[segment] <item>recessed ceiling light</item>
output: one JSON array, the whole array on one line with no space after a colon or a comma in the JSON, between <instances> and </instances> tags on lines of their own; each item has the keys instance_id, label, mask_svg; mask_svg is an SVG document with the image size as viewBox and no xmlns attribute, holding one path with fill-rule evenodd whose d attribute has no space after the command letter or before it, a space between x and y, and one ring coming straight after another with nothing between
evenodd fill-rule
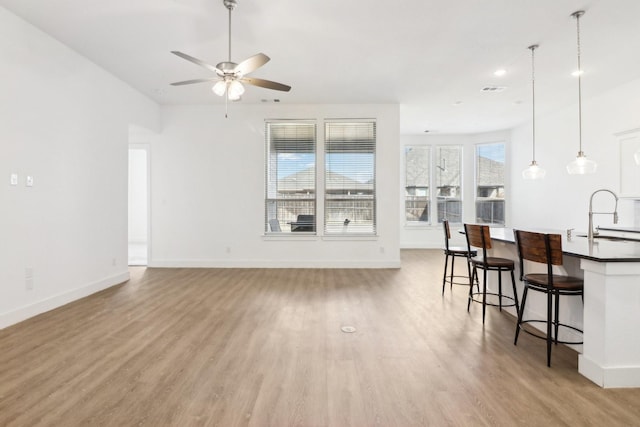
<instances>
[{"instance_id":1,"label":"recessed ceiling light","mask_svg":"<svg viewBox=\"0 0 640 427\"><path fill-rule=\"evenodd\" d=\"M494 73L494 75L500 77L505 75L506 74L506 70L504 69L497 69Z\"/></svg>"},{"instance_id":2,"label":"recessed ceiling light","mask_svg":"<svg viewBox=\"0 0 640 427\"><path fill-rule=\"evenodd\" d=\"M572 76L576 77L583 74L584 72L584 70L574 70L576 71L572 72Z\"/></svg>"}]
</instances>

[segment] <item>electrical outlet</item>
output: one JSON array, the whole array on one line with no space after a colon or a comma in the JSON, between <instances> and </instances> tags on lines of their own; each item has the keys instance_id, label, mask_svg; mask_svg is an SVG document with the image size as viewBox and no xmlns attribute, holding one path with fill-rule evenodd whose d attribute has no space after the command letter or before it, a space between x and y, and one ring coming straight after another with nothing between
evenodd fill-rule
<instances>
[{"instance_id":1,"label":"electrical outlet","mask_svg":"<svg viewBox=\"0 0 640 427\"><path fill-rule=\"evenodd\" d=\"M26 186L28 187L32 187L34 184L33 176L27 176L26 179Z\"/></svg>"},{"instance_id":2,"label":"electrical outlet","mask_svg":"<svg viewBox=\"0 0 640 427\"><path fill-rule=\"evenodd\" d=\"M10 183L12 186L16 186L18 183L18 174L16 173L12 173L10 176Z\"/></svg>"}]
</instances>

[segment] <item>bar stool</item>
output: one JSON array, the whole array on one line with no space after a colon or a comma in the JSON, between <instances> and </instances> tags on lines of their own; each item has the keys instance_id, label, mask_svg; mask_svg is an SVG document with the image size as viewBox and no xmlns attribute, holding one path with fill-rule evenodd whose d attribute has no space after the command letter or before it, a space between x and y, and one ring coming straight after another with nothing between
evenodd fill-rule
<instances>
[{"instance_id":1,"label":"bar stool","mask_svg":"<svg viewBox=\"0 0 640 427\"><path fill-rule=\"evenodd\" d=\"M482 250L482 257L470 257L469 261L473 267L471 279L469 283L468 312L472 301L482 303L483 307L483 325L485 320L486 306L498 306L501 312L503 307L515 307L517 315L520 311L518 300L514 273L515 267L514 261L505 258L491 257L487 256L487 250L492 248L489 227L485 225L468 224L464 224L465 232L467 240L467 245L470 253L473 246ZM503 295L502 288L502 272L510 272L513 290L513 297L507 295ZM498 274L498 292L487 292L487 271L496 271ZM481 301L476 298L480 295L480 292L473 292L473 279L478 280L478 269L483 269L483 282L482 299ZM498 303L493 303L487 302L487 295L498 296ZM503 299L511 300L513 303L503 304Z\"/></svg>"},{"instance_id":2,"label":"bar stool","mask_svg":"<svg viewBox=\"0 0 640 427\"><path fill-rule=\"evenodd\" d=\"M445 262L443 280L442 294L444 295L446 283L449 283L451 289L453 284L460 285L468 285L471 275L471 270L469 262L470 254L469 250L466 248L448 245L451 237L450 229L448 220L444 219L443 222L445 241L445 247L444 251L445 257ZM456 257L464 257L467 264L468 276L456 275L454 273L454 265ZM448 272L448 261L451 256L451 265L450 272ZM471 257L477 256L477 251L473 250L471 253ZM465 281L459 281L464 277Z\"/></svg>"},{"instance_id":3,"label":"bar stool","mask_svg":"<svg viewBox=\"0 0 640 427\"><path fill-rule=\"evenodd\" d=\"M559 299L561 295L583 297L584 282L582 278L553 274L552 269L554 265L559 266L563 264L561 234L548 234L514 230L518 250L521 274L519 279L524 282L524 289L521 308L518 318L515 334L514 344L516 346L520 330L538 338L545 339L547 343L547 366L550 367L552 342L556 344L582 344L582 341L558 341L558 332L560 326L582 333L581 329L559 322ZM534 319L522 320L529 289L547 294L547 316L546 320ZM524 260L545 264L547 268L547 273L524 273ZM546 337L538 334L523 327L527 323L546 323Z\"/></svg>"}]
</instances>

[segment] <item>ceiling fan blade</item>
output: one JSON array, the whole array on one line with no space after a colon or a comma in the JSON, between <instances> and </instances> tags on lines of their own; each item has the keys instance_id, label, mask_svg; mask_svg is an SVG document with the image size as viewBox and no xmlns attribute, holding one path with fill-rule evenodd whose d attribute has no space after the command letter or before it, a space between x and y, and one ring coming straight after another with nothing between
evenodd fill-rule
<instances>
[{"instance_id":1,"label":"ceiling fan blade","mask_svg":"<svg viewBox=\"0 0 640 427\"><path fill-rule=\"evenodd\" d=\"M247 83L252 85L270 89L288 92L291 88L290 86L275 82L258 78L245 77L240 80L240 82Z\"/></svg>"},{"instance_id":2,"label":"ceiling fan blade","mask_svg":"<svg viewBox=\"0 0 640 427\"><path fill-rule=\"evenodd\" d=\"M170 52L184 59L201 66L207 69L220 74L224 74L223 72L216 67L203 61L191 56L181 52L177 51L172 51Z\"/></svg>"},{"instance_id":3,"label":"ceiling fan blade","mask_svg":"<svg viewBox=\"0 0 640 427\"><path fill-rule=\"evenodd\" d=\"M239 74L244 75L248 74L267 63L270 59L268 56L262 53L259 53L248 58L241 62L235 67L234 72Z\"/></svg>"},{"instance_id":4,"label":"ceiling fan blade","mask_svg":"<svg viewBox=\"0 0 640 427\"><path fill-rule=\"evenodd\" d=\"M176 86L186 85L198 83L209 82L219 80L219 77L212 77L208 78L194 79L190 80L171 83L171 85Z\"/></svg>"}]
</instances>

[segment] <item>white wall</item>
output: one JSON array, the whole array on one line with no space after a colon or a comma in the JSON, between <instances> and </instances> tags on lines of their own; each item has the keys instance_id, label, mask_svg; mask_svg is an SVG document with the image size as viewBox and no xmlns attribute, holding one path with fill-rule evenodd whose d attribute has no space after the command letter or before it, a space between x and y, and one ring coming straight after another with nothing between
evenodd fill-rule
<instances>
[{"instance_id":1,"label":"white wall","mask_svg":"<svg viewBox=\"0 0 640 427\"><path fill-rule=\"evenodd\" d=\"M151 217L152 266L243 267L399 267L398 211L396 207L399 185L399 109L397 105L262 105L230 104L229 118L225 120L223 106L176 106L162 108L163 130L151 143L151 184L152 190ZM374 239L357 239L344 240L315 237L288 236L279 239L264 236L265 149L264 120L290 118L316 119L320 128L325 118L373 118L377 120L377 141L376 164L378 204L377 213L378 237Z\"/></svg>"},{"instance_id":2,"label":"white wall","mask_svg":"<svg viewBox=\"0 0 640 427\"><path fill-rule=\"evenodd\" d=\"M504 142L506 151L506 177L510 172L510 131L503 131L477 134L443 135L407 135L401 136L400 154L401 170L400 187L405 185L404 155L405 147L412 145L427 145L433 147L440 145L456 145L463 146L463 169L462 174L463 222L475 223L475 150L477 144ZM404 188L399 189L400 240L401 248L440 248L444 246L444 235L442 224L434 223L430 225L422 225L410 224L405 221L404 206ZM452 237L451 244L465 246L466 242L463 236L455 232L463 224L450 224L452 229ZM508 224L511 216L511 195L509 183L505 183L506 209L506 220Z\"/></svg>"},{"instance_id":3,"label":"white wall","mask_svg":"<svg viewBox=\"0 0 640 427\"><path fill-rule=\"evenodd\" d=\"M556 229L575 228L582 231L587 231L589 198L592 192L601 188L608 188L618 193L620 188L619 181L619 145L616 133L640 127L640 78L594 98L583 99L583 150L588 157L598 163L597 173L590 175L568 175L565 166L576 157L578 149L578 105L536 118L536 160L547 172L546 179L539 181L524 181L520 172L531 162L531 124L515 128L512 134L513 162L511 178L513 207L512 224L517 227L542 227ZM621 199L619 225L631 226L638 223L638 219L634 219L634 201ZM594 206L601 210L611 210L613 203L605 194L599 194L594 200ZM594 224L611 225L613 218L606 216L594 216Z\"/></svg>"},{"instance_id":4,"label":"white wall","mask_svg":"<svg viewBox=\"0 0 640 427\"><path fill-rule=\"evenodd\" d=\"M155 104L84 58L4 9L0 7L0 118L0 270L0 328L127 279L127 158L129 123L136 122L148 128L158 128L158 110ZM18 173L18 186L10 185L10 173ZM26 175L34 176L34 187L25 187ZM28 282L33 282L33 289L27 290Z\"/></svg>"}]
</instances>

